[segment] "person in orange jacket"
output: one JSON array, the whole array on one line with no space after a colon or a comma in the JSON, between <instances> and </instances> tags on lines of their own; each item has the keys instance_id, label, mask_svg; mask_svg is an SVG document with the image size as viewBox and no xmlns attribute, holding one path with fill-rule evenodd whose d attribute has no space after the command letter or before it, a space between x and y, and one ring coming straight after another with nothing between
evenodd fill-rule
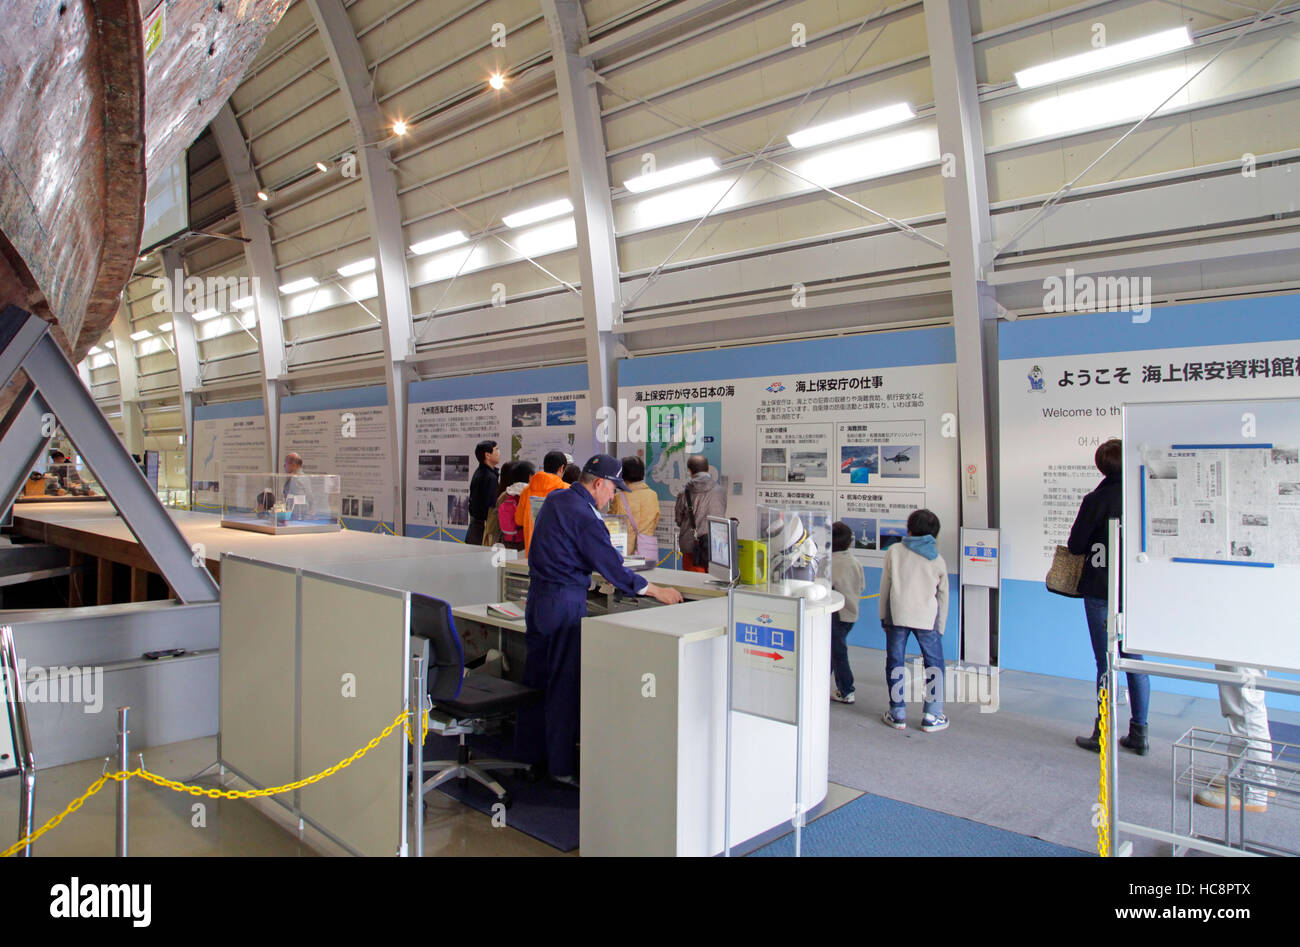
<instances>
[{"instance_id":1,"label":"person in orange jacket","mask_svg":"<svg viewBox=\"0 0 1300 947\"><path fill-rule=\"evenodd\" d=\"M559 451L552 451L547 453L543 459L543 469L530 479L528 485L519 496L516 512L516 523L523 528L525 555L530 547L534 523L531 502L532 497L543 498L556 489L564 489L569 486L560 476L568 461L566 455Z\"/></svg>"}]
</instances>

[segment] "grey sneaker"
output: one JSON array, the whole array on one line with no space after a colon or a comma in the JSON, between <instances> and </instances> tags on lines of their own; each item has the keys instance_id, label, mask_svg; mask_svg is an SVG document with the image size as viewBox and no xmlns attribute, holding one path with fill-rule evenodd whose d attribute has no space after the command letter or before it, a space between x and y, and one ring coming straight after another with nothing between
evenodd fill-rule
<instances>
[{"instance_id":1,"label":"grey sneaker","mask_svg":"<svg viewBox=\"0 0 1300 947\"><path fill-rule=\"evenodd\" d=\"M895 717L892 710L887 710L882 717L883 722L887 725L895 729L901 730L906 728L906 722L905 718L901 718Z\"/></svg>"},{"instance_id":2,"label":"grey sneaker","mask_svg":"<svg viewBox=\"0 0 1300 947\"><path fill-rule=\"evenodd\" d=\"M937 715L929 714L924 715L921 728L923 732L936 732L946 729L949 725L949 719L941 713Z\"/></svg>"},{"instance_id":3,"label":"grey sneaker","mask_svg":"<svg viewBox=\"0 0 1300 947\"><path fill-rule=\"evenodd\" d=\"M832 687L830 694L832 700L838 702L849 704L855 703L855 693L851 692L846 695L842 695L837 688Z\"/></svg>"}]
</instances>

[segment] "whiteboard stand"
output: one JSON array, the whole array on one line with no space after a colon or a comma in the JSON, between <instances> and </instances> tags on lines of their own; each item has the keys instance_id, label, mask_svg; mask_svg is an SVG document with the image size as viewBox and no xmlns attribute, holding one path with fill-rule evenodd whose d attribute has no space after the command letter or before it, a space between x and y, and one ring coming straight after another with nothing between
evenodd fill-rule
<instances>
[{"instance_id":1,"label":"whiteboard stand","mask_svg":"<svg viewBox=\"0 0 1300 947\"><path fill-rule=\"evenodd\" d=\"M1220 670L1120 657L1121 647L1129 653L1239 667L1263 667L1300 674L1300 646L1292 628L1267 619L1300 611L1300 584L1294 580L1300 563L1274 557L1268 562L1232 560L1241 554L1230 546L1226 558L1172 553L1170 541L1148 531L1147 458L1153 448L1164 452L1183 451L1188 458L1200 451L1205 463L1214 463L1213 451L1226 457L1217 473L1226 483L1222 507L1230 514L1231 465L1250 452L1280 448L1291 452L1300 442L1300 399L1123 405L1123 521L1129 523L1130 545L1124 548L1118 520L1110 520L1107 689L1110 720L1107 767L1109 844L1106 855L1131 855L1132 842L1116 843L1121 833L1171 844L1176 855L1191 849L1235 858L1264 854L1227 842L1176 832L1172 819L1169 831L1119 820L1117 687L1120 671L1213 684L1252 685L1262 690L1300 695L1300 682L1255 675L1242 670ZM1244 632L1230 637L1220 633L1229 621ZM1225 802L1230 807L1230 789L1239 779L1225 781ZM1173 470L1162 476L1181 479L1183 471ZM1125 577L1122 603L1119 588L1120 571Z\"/></svg>"}]
</instances>

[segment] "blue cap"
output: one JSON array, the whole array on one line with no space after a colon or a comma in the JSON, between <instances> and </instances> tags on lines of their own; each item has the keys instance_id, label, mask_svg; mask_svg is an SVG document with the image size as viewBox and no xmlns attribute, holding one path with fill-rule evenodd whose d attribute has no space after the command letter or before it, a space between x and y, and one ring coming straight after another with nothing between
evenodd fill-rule
<instances>
[{"instance_id":1,"label":"blue cap","mask_svg":"<svg viewBox=\"0 0 1300 947\"><path fill-rule=\"evenodd\" d=\"M622 466L619 460L609 454L597 454L590 458L583 467L582 473L591 475L609 480L621 491L630 492L630 489L622 478Z\"/></svg>"}]
</instances>

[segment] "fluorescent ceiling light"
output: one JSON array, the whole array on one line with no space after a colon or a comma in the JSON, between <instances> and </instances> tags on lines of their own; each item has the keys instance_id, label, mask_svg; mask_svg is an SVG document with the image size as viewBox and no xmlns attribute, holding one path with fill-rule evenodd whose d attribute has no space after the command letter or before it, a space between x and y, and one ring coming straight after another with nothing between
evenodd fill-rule
<instances>
[{"instance_id":1,"label":"fluorescent ceiling light","mask_svg":"<svg viewBox=\"0 0 1300 947\"><path fill-rule=\"evenodd\" d=\"M255 299L251 296L247 296L232 301L232 307L239 310L245 310L253 307L255 303Z\"/></svg>"},{"instance_id":2,"label":"fluorescent ceiling light","mask_svg":"<svg viewBox=\"0 0 1300 947\"><path fill-rule=\"evenodd\" d=\"M316 287L318 283L313 277L305 277L304 278L284 284L279 287L279 291L284 294L291 294Z\"/></svg>"},{"instance_id":3,"label":"fluorescent ceiling light","mask_svg":"<svg viewBox=\"0 0 1300 947\"><path fill-rule=\"evenodd\" d=\"M104 348L109 349L113 348L115 344L113 340L108 340L103 343Z\"/></svg>"},{"instance_id":4,"label":"fluorescent ceiling light","mask_svg":"<svg viewBox=\"0 0 1300 947\"><path fill-rule=\"evenodd\" d=\"M97 355L102 353L102 349L98 346L92 346L88 351L88 355Z\"/></svg>"},{"instance_id":5,"label":"fluorescent ceiling light","mask_svg":"<svg viewBox=\"0 0 1300 947\"><path fill-rule=\"evenodd\" d=\"M130 338L135 341L143 340L151 337L153 333L149 330L143 329L130 334Z\"/></svg>"},{"instance_id":6,"label":"fluorescent ceiling light","mask_svg":"<svg viewBox=\"0 0 1300 947\"><path fill-rule=\"evenodd\" d=\"M801 149L862 134L906 121L916 116L908 103L898 103L810 127L788 135L788 141L792 147Z\"/></svg>"},{"instance_id":7,"label":"fluorescent ceiling light","mask_svg":"<svg viewBox=\"0 0 1300 947\"><path fill-rule=\"evenodd\" d=\"M173 327L173 323L169 321L158 326L158 331L163 333L171 331Z\"/></svg>"},{"instance_id":8,"label":"fluorescent ceiling light","mask_svg":"<svg viewBox=\"0 0 1300 947\"><path fill-rule=\"evenodd\" d=\"M638 176L624 181L624 187L635 193L640 193L712 174L719 170L719 165L714 158L703 158L655 172Z\"/></svg>"},{"instance_id":9,"label":"fluorescent ceiling light","mask_svg":"<svg viewBox=\"0 0 1300 947\"><path fill-rule=\"evenodd\" d=\"M192 315L193 320L200 322L210 319L221 314L218 309L213 308L209 308L198 311Z\"/></svg>"},{"instance_id":10,"label":"fluorescent ceiling light","mask_svg":"<svg viewBox=\"0 0 1300 947\"><path fill-rule=\"evenodd\" d=\"M576 226L572 216L523 232L512 240L515 249L525 257L537 257L576 246Z\"/></svg>"},{"instance_id":11,"label":"fluorescent ceiling light","mask_svg":"<svg viewBox=\"0 0 1300 947\"><path fill-rule=\"evenodd\" d=\"M1050 84L1147 59L1193 45L1193 40L1187 27L1180 27L1032 67L1016 72L1015 77L1018 87L1025 89Z\"/></svg>"},{"instance_id":12,"label":"fluorescent ceiling light","mask_svg":"<svg viewBox=\"0 0 1300 947\"><path fill-rule=\"evenodd\" d=\"M461 231L455 231L415 243L410 246L410 251L416 255L422 255L466 242L469 238Z\"/></svg>"},{"instance_id":13,"label":"fluorescent ceiling light","mask_svg":"<svg viewBox=\"0 0 1300 947\"><path fill-rule=\"evenodd\" d=\"M531 207L503 217L503 223L510 228L518 228L573 212L573 207L570 201L566 198Z\"/></svg>"},{"instance_id":14,"label":"fluorescent ceiling light","mask_svg":"<svg viewBox=\"0 0 1300 947\"><path fill-rule=\"evenodd\" d=\"M346 277L355 276L375 270L376 263L374 258L367 258L362 260L357 261L338 267L337 271L339 275Z\"/></svg>"}]
</instances>

